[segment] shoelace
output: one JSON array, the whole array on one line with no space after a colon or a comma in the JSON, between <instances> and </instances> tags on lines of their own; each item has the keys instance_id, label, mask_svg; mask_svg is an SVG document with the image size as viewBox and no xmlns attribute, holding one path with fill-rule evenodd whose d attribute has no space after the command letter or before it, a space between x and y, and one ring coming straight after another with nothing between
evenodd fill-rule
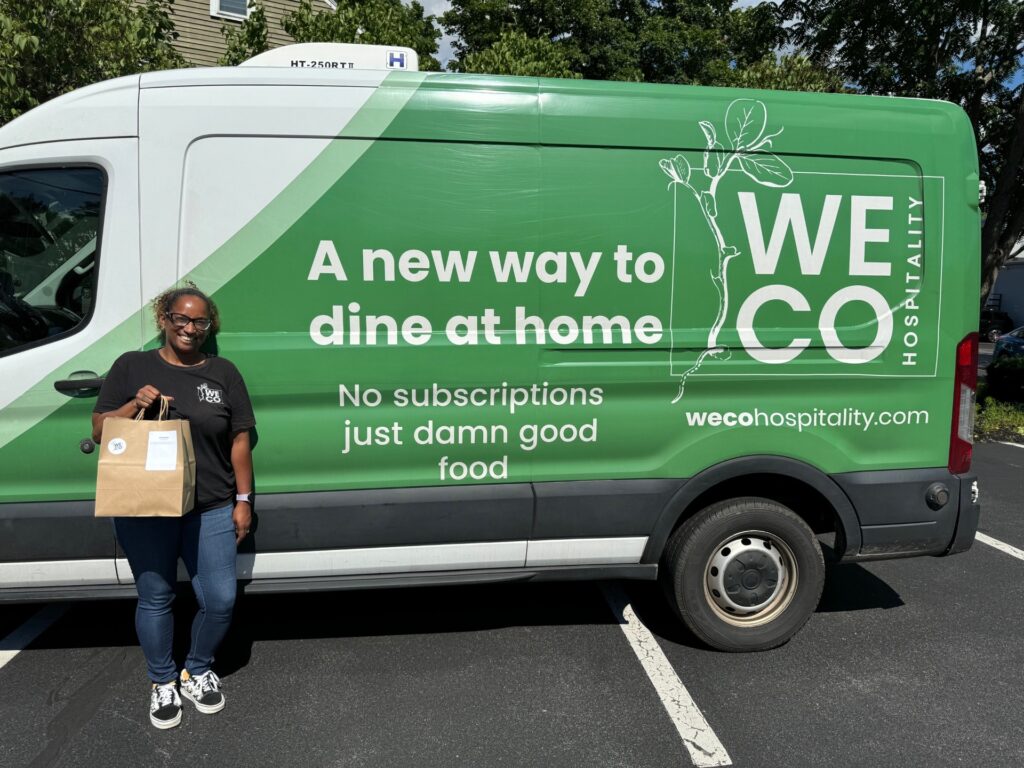
<instances>
[{"instance_id":1,"label":"shoelace","mask_svg":"<svg viewBox=\"0 0 1024 768\"><path fill-rule=\"evenodd\" d=\"M175 703L175 689L173 683L171 684L157 686L155 690L156 694L156 700L157 704L156 709Z\"/></svg>"},{"instance_id":2,"label":"shoelace","mask_svg":"<svg viewBox=\"0 0 1024 768\"><path fill-rule=\"evenodd\" d=\"M199 687L201 693L204 694L208 692L219 690L220 685L220 681L218 677L212 670L211 669L199 676L194 678L195 682Z\"/></svg>"}]
</instances>

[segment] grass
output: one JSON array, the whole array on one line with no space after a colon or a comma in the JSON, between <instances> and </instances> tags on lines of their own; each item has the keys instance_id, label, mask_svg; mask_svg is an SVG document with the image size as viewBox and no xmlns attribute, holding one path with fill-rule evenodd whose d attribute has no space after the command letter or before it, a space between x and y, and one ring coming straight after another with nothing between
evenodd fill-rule
<instances>
[{"instance_id":1,"label":"grass","mask_svg":"<svg viewBox=\"0 0 1024 768\"><path fill-rule=\"evenodd\" d=\"M975 424L975 440L1005 441L1024 444L1024 404L1007 402L997 400L988 395L985 383L979 383Z\"/></svg>"}]
</instances>

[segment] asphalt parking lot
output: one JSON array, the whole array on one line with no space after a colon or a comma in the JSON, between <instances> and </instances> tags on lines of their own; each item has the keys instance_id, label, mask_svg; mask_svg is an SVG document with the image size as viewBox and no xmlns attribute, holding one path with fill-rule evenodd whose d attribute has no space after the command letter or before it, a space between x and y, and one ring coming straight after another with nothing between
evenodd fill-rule
<instances>
[{"instance_id":1,"label":"asphalt parking lot","mask_svg":"<svg viewBox=\"0 0 1024 768\"><path fill-rule=\"evenodd\" d=\"M804 630L784 648L760 654L732 655L705 650L676 624L655 585L537 584L244 597L218 662L229 706L217 716L203 716L187 706L182 727L160 732L148 724L144 661L133 636L133 602L115 601L48 606L0 606L0 702L0 766L270 765L279 766L686 766L691 764L753 766L1007 766L1024 764L1024 737L1019 723L1024 704L1024 615L1020 607L1024 562L1012 553L1023 549L1024 447L983 443L974 452L984 502L980 532L1011 547L1008 552L980 542L962 556L831 565L821 605ZM26 649L16 652L32 621L51 622ZM628 602L634 623L625 625L618 598ZM186 598L178 605L183 627L192 607ZM642 623L650 643L628 634ZM706 732L687 731L695 722L706 723Z\"/></svg>"}]
</instances>

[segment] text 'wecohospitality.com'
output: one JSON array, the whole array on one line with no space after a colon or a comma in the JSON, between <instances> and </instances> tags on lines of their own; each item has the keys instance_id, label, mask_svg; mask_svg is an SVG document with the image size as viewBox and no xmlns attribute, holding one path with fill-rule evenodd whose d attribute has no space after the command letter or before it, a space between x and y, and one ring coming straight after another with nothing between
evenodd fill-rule
<instances>
[{"instance_id":1,"label":"text 'wecohospitality.com'","mask_svg":"<svg viewBox=\"0 0 1024 768\"><path fill-rule=\"evenodd\" d=\"M802 411L772 411L755 408L743 411L694 411L686 413L687 422L690 427L739 427L743 428L766 427L793 429L801 432L807 429L834 428L858 428L866 432L875 427L899 427L925 425L929 423L929 412L924 410L866 411L855 408L845 408L838 410L813 409Z\"/></svg>"}]
</instances>

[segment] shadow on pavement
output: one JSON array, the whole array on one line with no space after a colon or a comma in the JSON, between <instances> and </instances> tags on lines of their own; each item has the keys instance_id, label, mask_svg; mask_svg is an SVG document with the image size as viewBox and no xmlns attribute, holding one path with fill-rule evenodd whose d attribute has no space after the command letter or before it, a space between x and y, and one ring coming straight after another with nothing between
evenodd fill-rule
<instances>
[{"instance_id":1,"label":"shadow on pavement","mask_svg":"<svg viewBox=\"0 0 1024 768\"><path fill-rule=\"evenodd\" d=\"M528 627L616 624L599 586L591 582L550 582L322 592L298 594L248 595L240 593L232 626L217 656L218 674L229 675L248 665L255 642L311 639L483 632L513 627ZM73 603L64 617L32 644L37 648L137 647L134 625L135 600L116 600L107 602ZM839 564L826 560L826 584L817 612L835 612L895 608L904 604L895 590L858 564ZM704 646L685 629L668 604L659 585L653 582L623 582L635 614L655 634L670 642L704 650ZM180 661L186 655L196 600L187 585L181 585L175 604L175 659Z\"/></svg>"},{"instance_id":2,"label":"shadow on pavement","mask_svg":"<svg viewBox=\"0 0 1024 768\"><path fill-rule=\"evenodd\" d=\"M822 613L894 608L905 605L899 595L885 582L857 563L827 563L825 585L817 611Z\"/></svg>"},{"instance_id":3,"label":"shadow on pavement","mask_svg":"<svg viewBox=\"0 0 1024 768\"><path fill-rule=\"evenodd\" d=\"M552 626L591 624L613 624L615 620L598 590L589 582L479 585L325 592L285 595L255 595L240 597L232 627L218 655L218 673L228 675L248 664L254 643L278 640L482 632L512 627Z\"/></svg>"}]
</instances>

